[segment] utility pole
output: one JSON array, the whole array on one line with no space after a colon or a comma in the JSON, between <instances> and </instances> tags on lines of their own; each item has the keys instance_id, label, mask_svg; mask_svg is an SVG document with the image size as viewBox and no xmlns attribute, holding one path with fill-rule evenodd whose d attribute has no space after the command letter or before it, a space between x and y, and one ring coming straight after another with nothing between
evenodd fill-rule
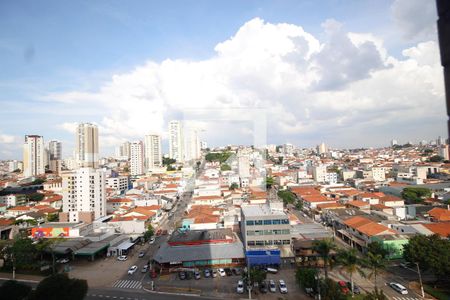
<instances>
[{"instance_id":1,"label":"utility pole","mask_svg":"<svg viewBox=\"0 0 450 300\"><path fill-rule=\"evenodd\" d=\"M16 267L15 266L15 262L14 253L12 253L12 258L13 268L12 275L12 279L15 280L15 271Z\"/></svg>"},{"instance_id":2,"label":"utility pole","mask_svg":"<svg viewBox=\"0 0 450 300\"><path fill-rule=\"evenodd\" d=\"M417 271L419 276L419 280L421 291L422 298L425 298L425 295L422 282L421 274L419 266L419 265L416 261Z\"/></svg>"}]
</instances>

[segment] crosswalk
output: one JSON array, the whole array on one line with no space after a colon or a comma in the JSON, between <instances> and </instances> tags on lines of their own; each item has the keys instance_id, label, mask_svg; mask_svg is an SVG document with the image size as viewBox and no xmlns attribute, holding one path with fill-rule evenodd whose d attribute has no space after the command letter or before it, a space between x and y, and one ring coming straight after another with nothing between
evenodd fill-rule
<instances>
[{"instance_id":1,"label":"crosswalk","mask_svg":"<svg viewBox=\"0 0 450 300\"><path fill-rule=\"evenodd\" d=\"M140 289L142 288L142 284L140 281L132 280L118 280L114 283L113 287L117 288L128 289Z\"/></svg>"},{"instance_id":2,"label":"crosswalk","mask_svg":"<svg viewBox=\"0 0 450 300\"><path fill-rule=\"evenodd\" d=\"M420 300L420 298L410 297L392 297L393 300Z\"/></svg>"}]
</instances>

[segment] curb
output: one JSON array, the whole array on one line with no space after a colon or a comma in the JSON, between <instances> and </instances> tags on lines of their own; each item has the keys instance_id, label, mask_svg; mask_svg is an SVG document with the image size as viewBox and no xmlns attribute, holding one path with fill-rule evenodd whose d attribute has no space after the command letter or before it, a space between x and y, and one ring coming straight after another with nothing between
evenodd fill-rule
<instances>
[{"instance_id":1,"label":"curb","mask_svg":"<svg viewBox=\"0 0 450 300\"><path fill-rule=\"evenodd\" d=\"M198 294L193 294L181 293L177 293L165 292L155 291L149 290L145 288L142 289L146 291L146 292L158 294L172 295L189 296L195 297L199 297L202 295Z\"/></svg>"},{"instance_id":2,"label":"curb","mask_svg":"<svg viewBox=\"0 0 450 300\"><path fill-rule=\"evenodd\" d=\"M40 281L32 280L23 279L19 279L15 278L17 279L7 278L1 278L0 276L0 280L13 280L21 282L37 283L41 282Z\"/></svg>"}]
</instances>

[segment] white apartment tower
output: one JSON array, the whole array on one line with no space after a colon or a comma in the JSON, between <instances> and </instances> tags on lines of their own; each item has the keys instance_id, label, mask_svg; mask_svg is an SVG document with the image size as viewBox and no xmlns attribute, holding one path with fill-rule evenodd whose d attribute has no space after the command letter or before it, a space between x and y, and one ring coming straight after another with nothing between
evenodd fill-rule
<instances>
[{"instance_id":1,"label":"white apartment tower","mask_svg":"<svg viewBox=\"0 0 450 300\"><path fill-rule=\"evenodd\" d=\"M169 157L176 160L178 162L183 162L184 160L184 138L182 124L179 120L173 120L169 122Z\"/></svg>"},{"instance_id":2,"label":"white apartment tower","mask_svg":"<svg viewBox=\"0 0 450 300\"><path fill-rule=\"evenodd\" d=\"M33 176L40 175L45 173L45 161L44 157L45 153L44 148L44 139L42 136L34 135L25 135L25 142L23 148L23 158L24 176L28 177Z\"/></svg>"},{"instance_id":3,"label":"white apartment tower","mask_svg":"<svg viewBox=\"0 0 450 300\"><path fill-rule=\"evenodd\" d=\"M238 157L238 173L240 178L245 178L250 177L250 163L249 158L247 155L243 155L239 154Z\"/></svg>"},{"instance_id":4,"label":"white apartment tower","mask_svg":"<svg viewBox=\"0 0 450 300\"><path fill-rule=\"evenodd\" d=\"M152 169L158 168L162 166L162 157L161 140L161 136L159 135L146 135L144 140L145 152L145 166L147 170Z\"/></svg>"},{"instance_id":5,"label":"white apartment tower","mask_svg":"<svg viewBox=\"0 0 450 300\"><path fill-rule=\"evenodd\" d=\"M144 170L144 146L142 142L138 141L139 142L134 142L130 144L130 168L131 174L132 176L141 175L145 173Z\"/></svg>"},{"instance_id":6,"label":"white apartment tower","mask_svg":"<svg viewBox=\"0 0 450 300\"><path fill-rule=\"evenodd\" d=\"M62 158L62 144L61 142L56 140L49 141L48 148L50 158L50 160L61 160Z\"/></svg>"},{"instance_id":7,"label":"white apartment tower","mask_svg":"<svg viewBox=\"0 0 450 300\"><path fill-rule=\"evenodd\" d=\"M201 146L200 141L198 135L198 131L192 128L189 132L187 142L187 147L186 160L196 160L200 158L201 156Z\"/></svg>"},{"instance_id":8,"label":"white apartment tower","mask_svg":"<svg viewBox=\"0 0 450 300\"><path fill-rule=\"evenodd\" d=\"M323 183L327 181L327 169L325 165L319 165L321 166L317 166L313 167L313 179L318 183Z\"/></svg>"},{"instance_id":9,"label":"white apartment tower","mask_svg":"<svg viewBox=\"0 0 450 300\"><path fill-rule=\"evenodd\" d=\"M85 167L98 168L98 156L99 152L98 135L98 129L96 125L88 123L82 123L78 125L76 132L76 150L75 148L76 157L79 167Z\"/></svg>"},{"instance_id":10,"label":"white apartment tower","mask_svg":"<svg viewBox=\"0 0 450 300\"><path fill-rule=\"evenodd\" d=\"M85 168L81 168L71 172L66 172L62 174L63 200L63 212L60 216L60 220L64 222L78 222L82 221L90 224L95 219L102 217L106 215L106 209L105 172L99 169Z\"/></svg>"}]
</instances>

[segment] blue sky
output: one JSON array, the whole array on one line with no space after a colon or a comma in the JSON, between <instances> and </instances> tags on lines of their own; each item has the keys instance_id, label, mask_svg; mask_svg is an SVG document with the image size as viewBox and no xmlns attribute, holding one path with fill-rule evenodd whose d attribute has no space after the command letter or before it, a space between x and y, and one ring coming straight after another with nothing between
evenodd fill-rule
<instances>
[{"instance_id":1,"label":"blue sky","mask_svg":"<svg viewBox=\"0 0 450 300\"><path fill-rule=\"evenodd\" d=\"M116 84L112 78L126 74L134 77L138 68L149 68L158 80L148 90L159 89L158 84L177 89L178 84L167 78L164 61L171 60L189 74L189 67L195 74L203 72L201 66L208 65L208 77L218 73L210 70L223 65L212 60L236 54L228 52L219 54L216 46L227 41L234 42L243 54L250 46L244 42L259 34L267 34L267 39L275 38L269 26L284 23L301 28L325 47L315 49L316 58L307 60L313 68L321 64L319 58L326 62L325 50L329 44L330 54L342 51L341 55L330 62L342 61L348 53L350 59L356 50L339 48L332 40L342 38L350 32L372 35L383 42L383 50L377 49L376 54L386 51L388 56L372 68L358 72L351 81L342 82L336 79L346 77L351 73L341 68L329 72L343 72L344 76L330 77L318 94L313 84L306 88L298 88L305 94L301 100L284 94L288 87L279 85L263 95L256 91L261 84L266 85L273 74L254 82L256 74L245 74L245 92L241 86L229 85L223 93L237 100L251 93L255 105L267 108L266 97L273 97L271 101L280 105L280 115L285 104L282 99L289 98L293 101L321 103L324 93L336 93L337 98L344 90L352 94L361 88L352 84L375 77L373 72L389 67L389 58L405 61L404 50L416 47L422 42L436 43L434 2L417 0L379 1L295 1L0 1L0 127L0 159L17 158L21 156L20 144L25 134L42 134L47 140L60 139L65 143L64 153L69 156L73 142L70 124L82 121L96 121L105 131L104 154L111 153L115 142L140 138L141 133L115 135L111 122L130 121L130 131L140 126L131 119L134 112L116 110L105 104L108 100L122 102L134 96L131 88L129 95L120 94L119 99L107 98L118 93L99 92L104 86L114 86L113 91L126 90ZM332 128L324 126L321 131L310 130L325 123L312 124L327 114L314 113L314 105L298 112L286 130L268 131L268 142L279 143L289 141L302 146L311 146L323 139L338 147L362 145L374 146L381 145L393 137L387 136L382 141L384 130L376 131L377 140L366 140L363 132L354 133L354 139ZM399 118L395 113L392 119L379 125L384 128L390 124L398 129L395 133L409 139L429 139L445 133L445 123L438 127L432 121L429 129L416 131L418 137L401 128L406 124L413 128L418 124L411 119L406 119L399 125L395 125ZM163 95L149 97L148 108L158 104L165 108L153 113L165 113L160 123L145 130L162 131L169 117L177 114L176 106L165 95L172 93L161 88ZM246 136L237 134L235 139L211 134L207 137L213 144L228 143L245 143ZM240 65L231 65L229 73L219 75L228 82L243 78L237 75ZM303 113L308 115L311 110L316 119L307 124L301 122ZM290 36L286 28L277 27L275 35ZM370 57L368 65L375 59L358 46L363 60ZM440 81L431 74L429 78L418 79L423 83ZM311 82L327 77L323 69ZM241 101L230 100L235 108L245 106ZM326 29L323 24L328 20L333 20L340 25L332 23ZM334 121L341 124L349 116L341 116ZM419 51L436 51L432 44ZM437 92L429 96L438 98L441 92L437 86ZM237 34L248 26L250 33ZM273 49L277 55L285 56L279 49ZM245 27L251 20L262 20L253 24ZM424 117L435 120L435 113ZM82 102L78 97L94 100ZM155 63L155 67L148 67L148 62ZM207 94L219 99L222 95ZM302 74L311 68L297 71ZM267 60L262 60L258 65L265 64ZM274 123L278 116L271 116ZM211 98L211 106L217 106ZM360 95L357 101L365 98Z\"/></svg>"}]
</instances>

